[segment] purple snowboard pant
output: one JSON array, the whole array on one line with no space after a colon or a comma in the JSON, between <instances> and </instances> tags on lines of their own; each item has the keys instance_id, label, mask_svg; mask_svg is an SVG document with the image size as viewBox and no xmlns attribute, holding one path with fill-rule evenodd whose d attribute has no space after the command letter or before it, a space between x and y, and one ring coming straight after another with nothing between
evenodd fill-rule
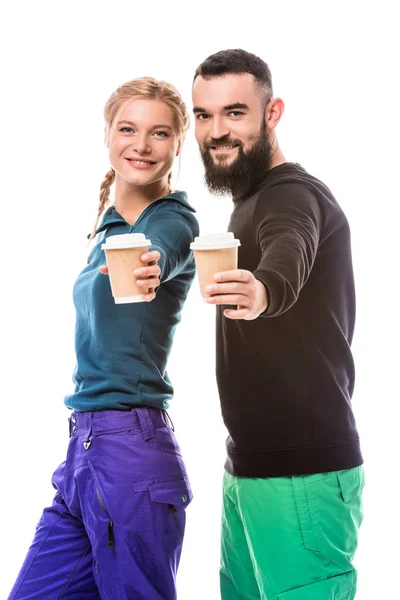
<instances>
[{"instance_id":1,"label":"purple snowboard pant","mask_svg":"<svg viewBox=\"0 0 400 600\"><path fill-rule=\"evenodd\" d=\"M109 410L91 413L72 413L70 420L70 440L66 459L54 473L52 482L57 491L52 506L45 509L37 527L34 539L8 600L100 600L176 600L175 578L180 558L185 526L185 508L193 498L178 444L164 410L142 407L130 411Z\"/></svg>"}]
</instances>

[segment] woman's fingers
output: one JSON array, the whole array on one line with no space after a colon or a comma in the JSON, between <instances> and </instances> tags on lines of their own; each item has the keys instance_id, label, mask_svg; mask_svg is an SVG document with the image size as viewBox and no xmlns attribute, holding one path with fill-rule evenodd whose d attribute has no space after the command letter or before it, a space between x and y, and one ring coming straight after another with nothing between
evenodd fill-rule
<instances>
[{"instance_id":1,"label":"woman's fingers","mask_svg":"<svg viewBox=\"0 0 400 600\"><path fill-rule=\"evenodd\" d=\"M159 258L159 252L152 252L142 256L149 258L153 258L154 260L149 262L147 261L148 266L137 269L133 272L136 279L136 283L138 287L143 288L144 296L144 300L147 302L153 301L156 296L155 290L160 286L160 281L159 277L161 270L155 261ZM109 275L109 270L106 264L99 267L100 274Z\"/></svg>"},{"instance_id":2,"label":"woman's fingers","mask_svg":"<svg viewBox=\"0 0 400 600\"><path fill-rule=\"evenodd\" d=\"M137 269L134 272L135 277L139 279L151 277L158 277L160 274L160 268L157 264Z\"/></svg>"},{"instance_id":3,"label":"woman's fingers","mask_svg":"<svg viewBox=\"0 0 400 600\"><path fill-rule=\"evenodd\" d=\"M154 291L155 290L149 290L149 293L145 294L143 297L144 301L149 302L150 302L155 299L156 295Z\"/></svg>"},{"instance_id":4,"label":"woman's fingers","mask_svg":"<svg viewBox=\"0 0 400 600\"><path fill-rule=\"evenodd\" d=\"M147 263L156 263L161 257L160 253L157 251L154 251L143 254L141 257L142 262Z\"/></svg>"}]
</instances>

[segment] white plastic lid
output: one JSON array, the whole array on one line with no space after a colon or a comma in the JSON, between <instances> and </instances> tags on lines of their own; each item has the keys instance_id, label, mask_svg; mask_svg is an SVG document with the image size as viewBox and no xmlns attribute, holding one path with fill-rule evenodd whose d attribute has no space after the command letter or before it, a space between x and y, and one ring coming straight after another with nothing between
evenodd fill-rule
<instances>
[{"instance_id":1,"label":"white plastic lid","mask_svg":"<svg viewBox=\"0 0 400 600\"><path fill-rule=\"evenodd\" d=\"M237 247L241 245L239 240L234 238L234 234L231 232L227 232L223 233L217 233L200 236L195 238L194 242L191 243L190 248L193 250L204 250L219 249Z\"/></svg>"},{"instance_id":2,"label":"white plastic lid","mask_svg":"<svg viewBox=\"0 0 400 600\"><path fill-rule=\"evenodd\" d=\"M149 239L147 239L143 233L130 233L124 234L114 235L106 238L106 243L102 244L101 248L104 250L111 249L139 247L149 246L151 243Z\"/></svg>"}]
</instances>

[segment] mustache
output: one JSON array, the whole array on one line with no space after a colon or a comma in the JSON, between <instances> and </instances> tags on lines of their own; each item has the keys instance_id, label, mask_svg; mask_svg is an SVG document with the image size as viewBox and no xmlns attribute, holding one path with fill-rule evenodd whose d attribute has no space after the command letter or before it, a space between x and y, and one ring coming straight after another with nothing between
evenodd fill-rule
<instances>
[{"instance_id":1,"label":"mustache","mask_svg":"<svg viewBox=\"0 0 400 600\"><path fill-rule=\"evenodd\" d=\"M271 146L267 132L266 125L262 124L258 133L248 137L248 150L244 151L244 143L231 137L231 132L218 138L209 136L200 147L200 152L205 170L205 182L210 192L216 195L223 195L230 194L237 200L245 197L265 176L266 171L270 168L271 156ZM229 163L219 164L221 162L214 159L210 149L222 145L238 145L238 151L234 160ZM218 157L218 148L216 152Z\"/></svg>"},{"instance_id":2,"label":"mustache","mask_svg":"<svg viewBox=\"0 0 400 600\"><path fill-rule=\"evenodd\" d=\"M219 138L215 138L211 137L209 141L204 142L203 147L203 151L208 150L217 146L229 145L242 147L242 142L239 140L231 138L229 134Z\"/></svg>"}]
</instances>

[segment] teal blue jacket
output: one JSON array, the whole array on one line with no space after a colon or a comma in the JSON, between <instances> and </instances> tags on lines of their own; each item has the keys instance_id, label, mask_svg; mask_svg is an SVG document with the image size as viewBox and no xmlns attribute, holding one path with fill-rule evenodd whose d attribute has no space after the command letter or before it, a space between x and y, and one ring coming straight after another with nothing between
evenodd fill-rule
<instances>
[{"instance_id":1,"label":"teal blue jacket","mask_svg":"<svg viewBox=\"0 0 400 600\"><path fill-rule=\"evenodd\" d=\"M181 311L195 274L195 266L190 244L198 233L198 222L184 192L176 192L155 201L146 208L134 225L130 225L112 206L107 211L97 232L95 244L88 257L88 263L79 276L74 286L73 295L76 312L75 346L77 362L73 377L75 392L65 398L66 406L79 412L112 409L124 410L143 405L167 409L174 392L166 369L175 329L181 318ZM154 300L149 303L115 304L111 292L109 277L100 273L98 267L105 264L105 254L101 247L107 237L130 232L143 233L151 240L150 250L160 251L161 284Z\"/></svg>"}]
</instances>

